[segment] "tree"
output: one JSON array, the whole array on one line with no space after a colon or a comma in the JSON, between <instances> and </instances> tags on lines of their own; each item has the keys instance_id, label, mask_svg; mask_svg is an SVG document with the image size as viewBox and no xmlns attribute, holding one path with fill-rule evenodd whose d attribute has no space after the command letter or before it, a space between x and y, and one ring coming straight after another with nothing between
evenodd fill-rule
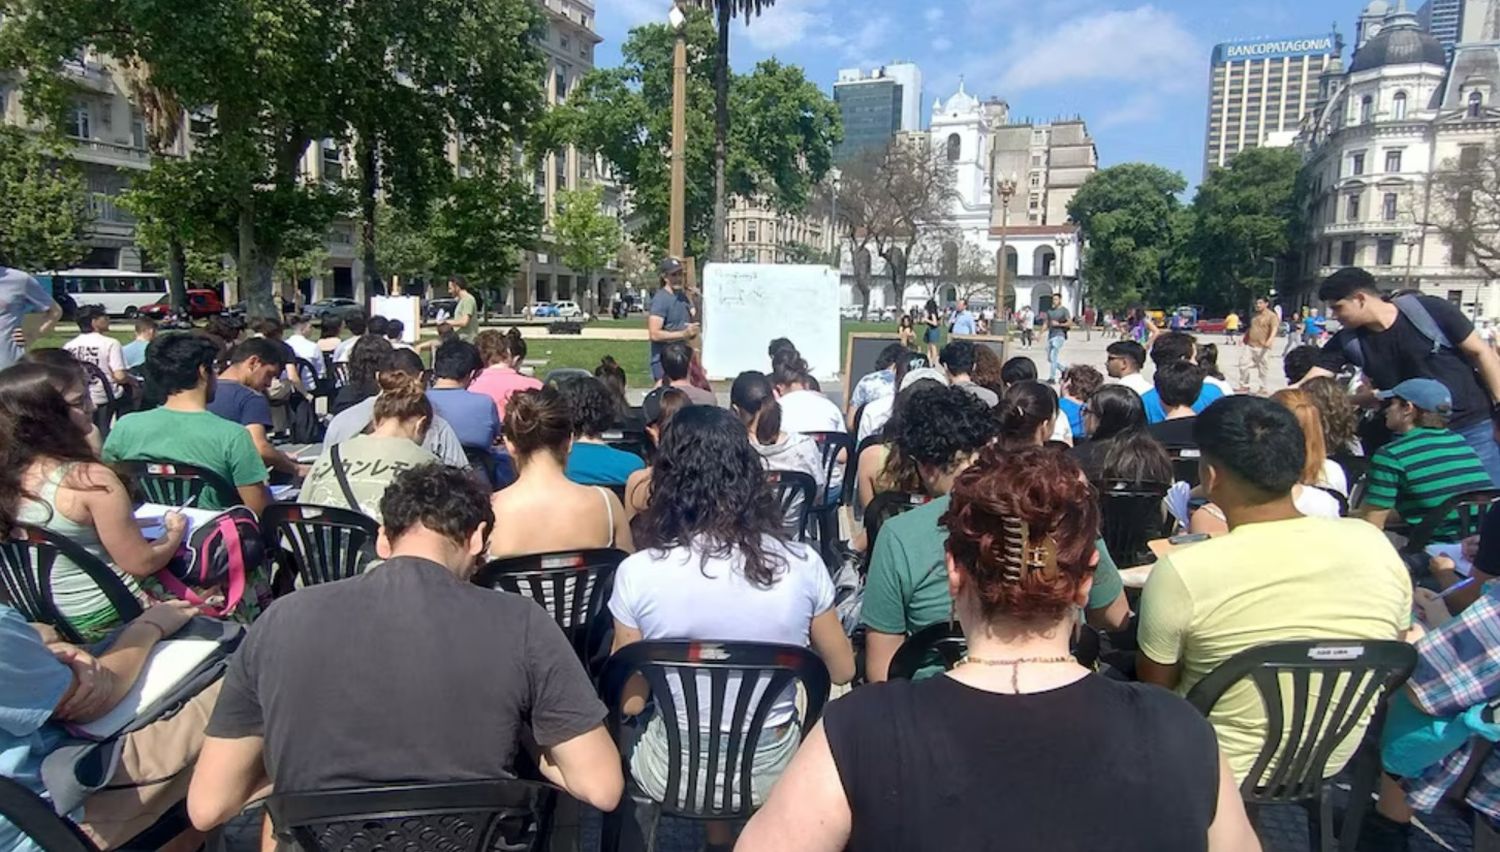
<instances>
[{"instance_id":1,"label":"tree","mask_svg":"<svg viewBox=\"0 0 1500 852\"><path fill-rule=\"evenodd\" d=\"M622 242L616 257L616 265L619 275L619 280L629 291L647 291L655 288L659 282L658 267L649 253L627 236Z\"/></svg>"},{"instance_id":2,"label":"tree","mask_svg":"<svg viewBox=\"0 0 1500 852\"><path fill-rule=\"evenodd\" d=\"M171 299L175 308L179 300L185 305L187 283L217 283L224 278L223 258L235 243L235 222L221 201L220 188L214 182L216 176L203 162L154 154L151 168L135 177L131 185L119 198L119 204L136 216L136 239L149 256L167 259Z\"/></svg>"},{"instance_id":3,"label":"tree","mask_svg":"<svg viewBox=\"0 0 1500 852\"><path fill-rule=\"evenodd\" d=\"M486 295L485 305L498 307L519 265L519 253L535 247L541 231L542 207L529 180L518 179L510 170L508 160L482 160L474 163L469 174L454 179L449 195L437 203L428 237L439 261L438 274L461 274Z\"/></svg>"},{"instance_id":4,"label":"tree","mask_svg":"<svg viewBox=\"0 0 1500 852\"><path fill-rule=\"evenodd\" d=\"M1183 176L1158 166L1142 163L1126 163L1099 171L1085 181L1068 205L1069 218L1078 223L1088 247L1084 262L1094 303L1100 307L1117 308L1140 302L1163 298L1171 284L1174 259L1178 249L1181 204L1177 196L1187 188Z\"/></svg>"},{"instance_id":5,"label":"tree","mask_svg":"<svg viewBox=\"0 0 1500 852\"><path fill-rule=\"evenodd\" d=\"M83 179L74 165L49 152L42 141L17 128L0 127L0 265L32 270L64 269L73 266L87 254L85 236L92 219Z\"/></svg>"},{"instance_id":6,"label":"tree","mask_svg":"<svg viewBox=\"0 0 1500 852\"><path fill-rule=\"evenodd\" d=\"M1474 263L1490 279L1500 275L1500 146L1492 144L1463 148L1459 157L1446 160L1433 176L1433 206L1422 225L1435 231L1449 244L1455 267Z\"/></svg>"},{"instance_id":7,"label":"tree","mask_svg":"<svg viewBox=\"0 0 1500 852\"><path fill-rule=\"evenodd\" d=\"M428 281L439 264L426 223L419 223L411 213L386 204L380 204L376 215L380 237L376 245L379 268L392 276L400 276L403 280Z\"/></svg>"},{"instance_id":8,"label":"tree","mask_svg":"<svg viewBox=\"0 0 1500 852\"><path fill-rule=\"evenodd\" d=\"M167 258L170 302L175 310L186 309L186 284L188 277L188 245L200 234L193 208L201 206L203 189L195 183L183 184L173 175L156 174L160 190L163 183L176 183L164 197L145 192L134 199L138 221L150 219L150 224L137 229L137 241ZM154 170L172 171L166 158L172 155L183 128L184 110L174 94L157 85L151 69L141 61L124 61L119 65L132 103L142 116L146 145L152 156Z\"/></svg>"},{"instance_id":9,"label":"tree","mask_svg":"<svg viewBox=\"0 0 1500 852\"><path fill-rule=\"evenodd\" d=\"M714 201L709 246L709 259L715 261L722 260L726 234L729 169L730 104L731 74L729 59L729 28L731 20L738 14L743 14L747 24L752 16L759 17L763 9L774 5L774 0L710 0L716 10L717 30L714 48ZM737 115L748 117L747 113L736 110Z\"/></svg>"},{"instance_id":10,"label":"tree","mask_svg":"<svg viewBox=\"0 0 1500 852\"><path fill-rule=\"evenodd\" d=\"M623 237L618 220L602 211L603 187L595 187L559 192L557 198L557 211L553 221L552 229L560 256L567 266L581 272L589 295L586 302L593 301L592 312L598 314L604 297L595 290L592 273L605 267L619 252Z\"/></svg>"},{"instance_id":11,"label":"tree","mask_svg":"<svg viewBox=\"0 0 1500 852\"><path fill-rule=\"evenodd\" d=\"M636 238L656 255L664 254L668 245L670 177L671 120L673 31L665 25L648 25L632 30L622 49L622 63L618 68L593 70L580 81L563 108L552 111L532 143L533 155L570 142L586 152L601 154L630 191L641 221ZM833 144L841 138L838 111L831 101L796 68L769 61L760 63L750 75L731 75L731 99L744 119L735 123L728 138L727 185L731 197L766 199L779 209L794 213L802 209L831 164ZM688 45L686 171L689 176L707 174L712 166L714 98L711 82L716 38L712 21L702 10L689 10L685 30ZM685 195L685 237L689 254L701 256L709 249L713 227L714 192L707 182L689 179Z\"/></svg>"},{"instance_id":12,"label":"tree","mask_svg":"<svg viewBox=\"0 0 1500 852\"><path fill-rule=\"evenodd\" d=\"M1236 306L1243 309L1254 296L1265 296L1273 289L1276 262L1287 260L1301 231L1302 220L1296 186L1302 158L1295 150L1284 148L1249 148L1236 155L1225 168L1214 168L1198 189L1192 205L1192 230L1187 249L1196 258L1201 286L1197 293L1204 304L1216 309Z\"/></svg>"}]
</instances>

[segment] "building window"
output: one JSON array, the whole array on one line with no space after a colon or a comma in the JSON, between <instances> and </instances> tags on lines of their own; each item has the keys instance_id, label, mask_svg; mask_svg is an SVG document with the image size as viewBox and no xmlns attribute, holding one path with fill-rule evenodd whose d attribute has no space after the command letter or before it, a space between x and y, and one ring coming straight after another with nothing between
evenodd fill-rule
<instances>
[{"instance_id":1,"label":"building window","mask_svg":"<svg viewBox=\"0 0 1500 852\"><path fill-rule=\"evenodd\" d=\"M566 150L558 150L554 156L555 170L555 180L554 191L561 191L568 188L567 173L567 154Z\"/></svg>"},{"instance_id":2,"label":"building window","mask_svg":"<svg viewBox=\"0 0 1500 852\"><path fill-rule=\"evenodd\" d=\"M324 179L337 179L343 177L341 151L336 147L323 147L321 152L322 162L322 171Z\"/></svg>"},{"instance_id":3,"label":"building window","mask_svg":"<svg viewBox=\"0 0 1500 852\"><path fill-rule=\"evenodd\" d=\"M1448 290L1446 294L1446 299L1455 306L1462 307L1462 290Z\"/></svg>"},{"instance_id":4,"label":"building window","mask_svg":"<svg viewBox=\"0 0 1500 852\"><path fill-rule=\"evenodd\" d=\"M1360 124L1371 123L1373 115L1373 97L1369 95L1365 95L1361 100L1360 105Z\"/></svg>"},{"instance_id":5,"label":"building window","mask_svg":"<svg viewBox=\"0 0 1500 852\"><path fill-rule=\"evenodd\" d=\"M1356 242L1352 240L1344 240L1340 242L1339 257L1339 264L1346 267L1355 265L1356 256Z\"/></svg>"},{"instance_id":6,"label":"building window","mask_svg":"<svg viewBox=\"0 0 1500 852\"><path fill-rule=\"evenodd\" d=\"M1482 94L1478 91L1474 91L1469 94L1467 102L1467 117L1473 119L1481 117L1483 102Z\"/></svg>"},{"instance_id":7,"label":"building window","mask_svg":"<svg viewBox=\"0 0 1500 852\"><path fill-rule=\"evenodd\" d=\"M1407 95L1403 90L1395 94L1393 100L1393 118L1396 120L1405 120L1407 112Z\"/></svg>"},{"instance_id":8,"label":"building window","mask_svg":"<svg viewBox=\"0 0 1500 852\"><path fill-rule=\"evenodd\" d=\"M961 153L961 140L958 134L954 133L947 138L946 147L946 156L948 162L953 163L959 160Z\"/></svg>"},{"instance_id":9,"label":"building window","mask_svg":"<svg viewBox=\"0 0 1500 852\"><path fill-rule=\"evenodd\" d=\"M1032 211L1038 209L1040 205L1040 200L1038 195L1034 194L1030 196L1029 203L1029 207Z\"/></svg>"},{"instance_id":10,"label":"building window","mask_svg":"<svg viewBox=\"0 0 1500 852\"><path fill-rule=\"evenodd\" d=\"M1365 154L1362 152L1357 152L1351 155L1351 175L1356 176L1364 175Z\"/></svg>"},{"instance_id":11,"label":"building window","mask_svg":"<svg viewBox=\"0 0 1500 852\"><path fill-rule=\"evenodd\" d=\"M1035 188L1040 186L1040 174L1032 174L1030 177L1030 186Z\"/></svg>"},{"instance_id":12,"label":"building window","mask_svg":"<svg viewBox=\"0 0 1500 852\"><path fill-rule=\"evenodd\" d=\"M1322 266L1330 266L1332 259L1332 241L1323 241L1321 248L1321 258L1320 262Z\"/></svg>"},{"instance_id":13,"label":"building window","mask_svg":"<svg viewBox=\"0 0 1500 852\"><path fill-rule=\"evenodd\" d=\"M1032 156L1031 161L1032 167L1040 167L1042 164L1042 156L1038 154Z\"/></svg>"},{"instance_id":14,"label":"building window","mask_svg":"<svg viewBox=\"0 0 1500 852\"><path fill-rule=\"evenodd\" d=\"M559 47L565 50L570 47L570 40L567 35L559 34Z\"/></svg>"},{"instance_id":15,"label":"building window","mask_svg":"<svg viewBox=\"0 0 1500 852\"><path fill-rule=\"evenodd\" d=\"M133 113L131 124L131 136L133 148L144 149L147 147L147 143L145 123L143 117L137 113Z\"/></svg>"},{"instance_id":16,"label":"building window","mask_svg":"<svg viewBox=\"0 0 1500 852\"><path fill-rule=\"evenodd\" d=\"M757 225L754 221L747 223L747 241L752 243L757 242L758 232Z\"/></svg>"},{"instance_id":17,"label":"building window","mask_svg":"<svg viewBox=\"0 0 1500 852\"><path fill-rule=\"evenodd\" d=\"M1377 241L1376 260L1376 266L1392 266L1394 259L1394 252L1395 240L1391 238L1382 238Z\"/></svg>"},{"instance_id":18,"label":"building window","mask_svg":"<svg viewBox=\"0 0 1500 852\"><path fill-rule=\"evenodd\" d=\"M1387 193L1383 195L1382 204L1382 220L1388 222L1394 222L1397 218L1397 213L1398 195L1395 193Z\"/></svg>"},{"instance_id":19,"label":"building window","mask_svg":"<svg viewBox=\"0 0 1500 852\"><path fill-rule=\"evenodd\" d=\"M81 139L91 139L91 125L90 114L87 106L83 104L76 104L68 114L66 130L67 135Z\"/></svg>"},{"instance_id":20,"label":"building window","mask_svg":"<svg viewBox=\"0 0 1500 852\"><path fill-rule=\"evenodd\" d=\"M560 103L566 100L568 93L568 70L566 66L559 65L556 69L556 100Z\"/></svg>"},{"instance_id":21,"label":"building window","mask_svg":"<svg viewBox=\"0 0 1500 852\"><path fill-rule=\"evenodd\" d=\"M1477 145L1465 145L1460 147L1459 158L1459 168L1466 170L1477 168L1482 154L1483 146Z\"/></svg>"},{"instance_id":22,"label":"building window","mask_svg":"<svg viewBox=\"0 0 1500 852\"><path fill-rule=\"evenodd\" d=\"M1346 201L1346 209L1345 222L1355 222L1359 221L1360 213L1360 195L1356 193L1347 196Z\"/></svg>"},{"instance_id":23,"label":"building window","mask_svg":"<svg viewBox=\"0 0 1500 852\"><path fill-rule=\"evenodd\" d=\"M1385 171L1389 173L1402 171L1402 150L1387 150L1385 156Z\"/></svg>"}]
</instances>

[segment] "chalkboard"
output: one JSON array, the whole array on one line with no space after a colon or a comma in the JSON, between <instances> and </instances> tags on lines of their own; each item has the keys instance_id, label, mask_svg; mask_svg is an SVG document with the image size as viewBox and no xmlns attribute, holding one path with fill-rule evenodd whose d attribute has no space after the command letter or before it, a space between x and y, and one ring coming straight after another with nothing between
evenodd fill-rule
<instances>
[{"instance_id":1,"label":"chalkboard","mask_svg":"<svg viewBox=\"0 0 1500 852\"><path fill-rule=\"evenodd\" d=\"M746 370L768 370L770 366L767 349L771 340L782 337L790 339L818 379L835 379L839 368L839 272L824 265L752 264L710 264L705 267L702 290L703 310L703 365L711 378L732 378Z\"/></svg>"},{"instance_id":2,"label":"chalkboard","mask_svg":"<svg viewBox=\"0 0 1500 852\"><path fill-rule=\"evenodd\" d=\"M863 377L875 371L875 363L881 351L893 342L900 343L899 335L884 333L851 333L847 341L843 375L844 407L847 408L853 389Z\"/></svg>"},{"instance_id":3,"label":"chalkboard","mask_svg":"<svg viewBox=\"0 0 1500 852\"><path fill-rule=\"evenodd\" d=\"M977 346L982 346L991 350L999 357L1002 363L1008 359L1008 340L1007 336L991 335L952 335L949 340L964 340L972 342Z\"/></svg>"}]
</instances>

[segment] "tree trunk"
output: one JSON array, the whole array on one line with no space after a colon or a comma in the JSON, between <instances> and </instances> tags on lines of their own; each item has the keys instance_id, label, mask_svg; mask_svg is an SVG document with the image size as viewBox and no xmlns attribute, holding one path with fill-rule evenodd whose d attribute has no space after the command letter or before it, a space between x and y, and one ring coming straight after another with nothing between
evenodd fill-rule
<instances>
[{"instance_id":1,"label":"tree trunk","mask_svg":"<svg viewBox=\"0 0 1500 852\"><path fill-rule=\"evenodd\" d=\"M724 248L727 225L727 137L729 130L728 97L729 89L729 29L732 13L731 3L726 0L717 0L718 36L716 47L714 88L715 96L714 185L714 200L711 231L709 243L709 260L717 262L724 260Z\"/></svg>"},{"instance_id":2,"label":"tree trunk","mask_svg":"<svg viewBox=\"0 0 1500 852\"><path fill-rule=\"evenodd\" d=\"M238 272L240 284L240 297L245 302L247 318L280 318L280 312L273 295L274 257L259 244L255 231L253 205L247 201L240 206L238 221L239 248L238 257Z\"/></svg>"},{"instance_id":3,"label":"tree trunk","mask_svg":"<svg viewBox=\"0 0 1500 852\"><path fill-rule=\"evenodd\" d=\"M362 221L361 234L361 246L367 282L367 295L386 295L378 268L376 252L376 198L380 181L379 165L375 149L368 134L359 134L356 144L356 152L360 173L360 201Z\"/></svg>"},{"instance_id":4,"label":"tree trunk","mask_svg":"<svg viewBox=\"0 0 1500 852\"><path fill-rule=\"evenodd\" d=\"M173 311L186 309L186 258L185 249L180 240L174 237L168 240L168 266L170 301Z\"/></svg>"}]
</instances>

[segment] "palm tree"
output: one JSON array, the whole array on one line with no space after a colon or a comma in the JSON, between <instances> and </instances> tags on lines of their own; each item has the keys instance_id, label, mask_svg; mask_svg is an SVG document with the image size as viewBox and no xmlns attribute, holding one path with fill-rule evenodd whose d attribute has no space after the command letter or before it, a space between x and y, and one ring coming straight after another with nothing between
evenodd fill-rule
<instances>
[{"instance_id":1,"label":"palm tree","mask_svg":"<svg viewBox=\"0 0 1500 852\"><path fill-rule=\"evenodd\" d=\"M699 0L704 3L714 5L717 19L718 35L716 46L714 86L715 91L714 202L709 249L710 260L723 260L727 218L727 138L729 130L728 100L729 96L729 26L735 16L743 12L747 23L752 16L758 17L764 9L773 5L776 0Z\"/></svg>"}]
</instances>

